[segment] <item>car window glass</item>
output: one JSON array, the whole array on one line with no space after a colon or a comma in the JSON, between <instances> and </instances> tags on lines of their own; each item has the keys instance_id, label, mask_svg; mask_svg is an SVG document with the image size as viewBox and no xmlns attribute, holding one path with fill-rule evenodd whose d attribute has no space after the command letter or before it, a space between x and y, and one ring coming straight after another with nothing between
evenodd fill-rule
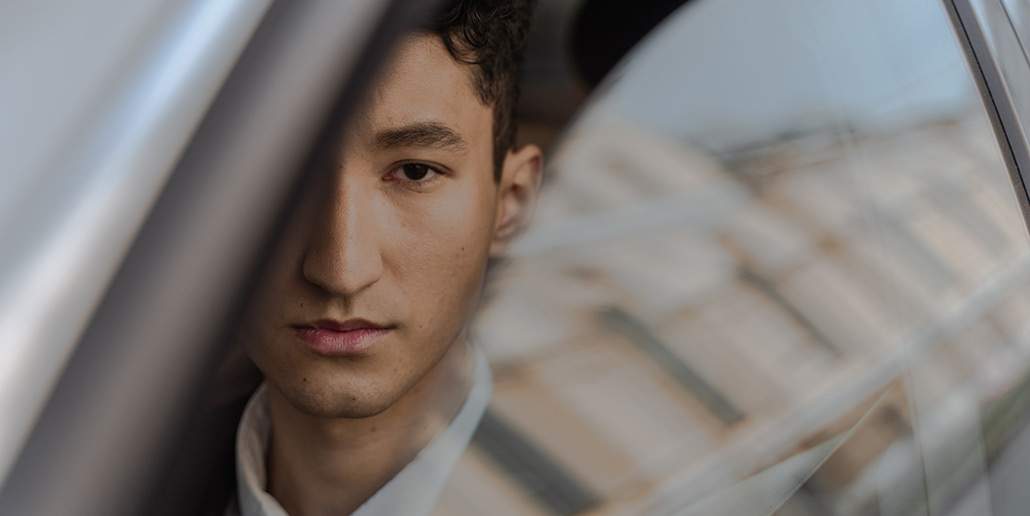
<instances>
[{"instance_id":1,"label":"car window glass","mask_svg":"<svg viewBox=\"0 0 1030 516\"><path fill-rule=\"evenodd\" d=\"M486 418L443 498L441 514L477 514L501 506L510 514L568 514L590 510L603 514L948 514L956 506L970 514L1001 514L1014 492L988 489L989 472L1015 438L1026 409L1019 398L1027 377L1030 248L1010 178L973 80L943 8L933 0L861 2L702 0L688 3L650 34L606 80L550 157L545 189L532 226L497 273L474 335L489 357L497 382Z\"/></svg>"}]
</instances>

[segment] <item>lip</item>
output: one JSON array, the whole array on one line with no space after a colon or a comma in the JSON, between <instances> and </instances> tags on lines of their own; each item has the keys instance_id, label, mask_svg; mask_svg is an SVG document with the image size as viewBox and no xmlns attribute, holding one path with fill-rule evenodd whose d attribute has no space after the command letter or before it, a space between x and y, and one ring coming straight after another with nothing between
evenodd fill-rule
<instances>
[{"instance_id":1,"label":"lip","mask_svg":"<svg viewBox=\"0 0 1030 516\"><path fill-rule=\"evenodd\" d=\"M378 341L394 328L381 325L362 319L350 319L342 322L334 320L325 319L310 323L291 326L294 332L315 353L326 356L341 356L356 355L365 353Z\"/></svg>"}]
</instances>

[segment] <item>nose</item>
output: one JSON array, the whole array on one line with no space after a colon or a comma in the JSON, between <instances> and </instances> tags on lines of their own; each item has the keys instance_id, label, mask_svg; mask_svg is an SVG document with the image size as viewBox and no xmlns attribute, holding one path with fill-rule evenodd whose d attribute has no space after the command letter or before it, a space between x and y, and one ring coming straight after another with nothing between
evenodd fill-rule
<instances>
[{"instance_id":1,"label":"nose","mask_svg":"<svg viewBox=\"0 0 1030 516\"><path fill-rule=\"evenodd\" d=\"M304 279L309 283L334 296L343 297L353 296L375 283L382 276L383 264L378 237L380 232L375 229L376 218L371 211L374 207L369 195L363 195L359 184L338 184L331 188L331 194L323 196L317 218L313 223L302 266Z\"/></svg>"}]
</instances>

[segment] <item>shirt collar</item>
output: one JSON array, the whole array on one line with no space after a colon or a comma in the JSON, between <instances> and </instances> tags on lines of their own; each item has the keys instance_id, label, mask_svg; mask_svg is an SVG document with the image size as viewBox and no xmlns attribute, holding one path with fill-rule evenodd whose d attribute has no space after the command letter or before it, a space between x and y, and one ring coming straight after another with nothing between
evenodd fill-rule
<instances>
[{"instance_id":1,"label":"shirt collar","mask_svg":"<svg viewBox=\"0 0 1030 516\"><path fill-rule=\"evenodd\" d=\"M482 352L473 345L474 367L472 387L464 403L450 425L417 454L414 459L352 514L356 516L404 515L425 515L432 510L449 474L465 450L485 410L491 394L492 380L488 364ZM265 399L265 387L263 384L249 400L240 422L237 433L236 452L238 509L240 516L286 516L285 509L264 489L267 483L265 457L271 427Z\"/></svg>"}]
</instances>

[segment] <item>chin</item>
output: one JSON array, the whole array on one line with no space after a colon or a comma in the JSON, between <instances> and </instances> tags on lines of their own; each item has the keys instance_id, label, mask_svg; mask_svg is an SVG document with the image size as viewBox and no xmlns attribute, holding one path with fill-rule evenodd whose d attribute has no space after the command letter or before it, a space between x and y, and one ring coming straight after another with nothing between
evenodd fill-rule
<instances>
[{"instance_id":1,"label":"chin","mask_svg":"<svg viewBox=\"0 0 1030 516\"><path fill-rule=\"evenodd\" d=\"M311 416L327 418L364 418L377 415L394 405L403 393L403 389L397 388L393 385L385 385L374 382L342 382L337 381L319 382L317 378L307 377L303 379L294 379L284 384L277 382L283 395L294 408Z\"/></svg>"}]
</instances>

